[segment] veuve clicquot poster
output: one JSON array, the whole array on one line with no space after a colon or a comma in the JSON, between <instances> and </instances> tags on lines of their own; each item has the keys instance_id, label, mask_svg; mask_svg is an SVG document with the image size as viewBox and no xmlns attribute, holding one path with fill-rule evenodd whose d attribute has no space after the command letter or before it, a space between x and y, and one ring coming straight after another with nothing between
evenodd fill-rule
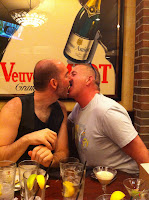
<instances>
[{"instance_id":1,"label":"veuve clicquot poster","mask_svg":"<svg viewBox=\"0 0 149 200\"><path fill-rule=\"evenodd\" d=\"M39 60L47 58L52 59L59 59L64 62L66 66L84 62L91 62L93 66L97 67L101 75L101 93L108 95L114 98L118 98L117 91L121 84L121 70L122 66L121 62L122 56L122 42L121 44L122 36L122 7L121 0L96 0L42 0L38 6L29 12L33 12L37 9L46 12L47 21L43 25L36 27L30 26L14 25L9 22L1 20L0 25L0 40L2 45L0 45L1 56L0 67L0 96L6 96L18 94L26 94L34 91L33 82L33 70L35 65Z\"/></svg>"}]
</instances>

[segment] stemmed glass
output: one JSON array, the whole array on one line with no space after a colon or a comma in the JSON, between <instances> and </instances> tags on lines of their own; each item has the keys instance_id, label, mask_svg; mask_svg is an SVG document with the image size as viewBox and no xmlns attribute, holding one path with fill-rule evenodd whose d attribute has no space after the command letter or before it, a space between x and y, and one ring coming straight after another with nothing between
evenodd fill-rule
<instances>
[{"instance_id":1,"label":"stemmed glass","mask_svg":"<svg viewBox=\"0 0 149 200\"><path fill-rule=\"evenodd\" d=\"M127 178L129 179L125 179L123 182L124 185L128 192L131 197L138 196L140 196L142 192L143 193L146 189L144 188L146 188L146 184L144 180L137 178Z\"/></svg>"},{"instance_id":2,"label":"stemmed glass","mask_svg":"<svg viewBox=\"0 0 149 200\"><path fill-rule=\"evenodd\" d=\"M100 166L98 166L94 168L93 171L99 182L101 183L103 192L106 194L106 185L110 183L110 181L114 178L117 173L118 172L114 169L110 167Z\"/></svg>"},{"instance_id":3,"label":"stemmed glass","mask_svg":"<svg viewBox=\"0 0 149 200\"><path fill-rule=\"evenodd\" d=\"M147 192L148 191L141 193L138 197L138 195L133 197L133 199L131 200L149 200L149 191Z\"/></svg>"}]
</instances>

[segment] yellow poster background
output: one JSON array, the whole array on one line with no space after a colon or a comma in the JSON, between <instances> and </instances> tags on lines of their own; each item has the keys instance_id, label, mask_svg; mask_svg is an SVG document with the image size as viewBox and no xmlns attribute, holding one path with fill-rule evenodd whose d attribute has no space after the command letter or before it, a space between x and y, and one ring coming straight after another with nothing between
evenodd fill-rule
<instances>
[{"instance_id":1,"label":"yellow poster background","mask_svg":"<svg viewBox=\"0 0 149 200\"><path fill-rule=\"evenodd\" d=\"M27 73L33 72L34 67L37 62L42 59L59 59L64 62L67 67L67 59L63 56L63 51L73 23L76 16L81 7L81 5L78 0L44 0L37 9L40 9L40 6L45 9L47 14L48 20L44 25L37 27L25 26L27 27L20 27L18 31L13 35L16 36L21 32L20 37L23 40L17 40L13 39L9 42L2 60L1 62L6 62L6 67L9 75L11 67L11 62L15 62L11 76L15 72L18 76L22 76L20 72ZM33 91L26 89L34 83L28 81L26 73L24 79L21 83L19 77L14 80L10 75L10 81L6 82L2 68L0 66L0 94L27 94ZM103 77L103 68L100 69L98 68L101 75L101 93L108 95L115 95L115 72L113 66L107 70L107 83L102 83ZM98 44L92 63L98 67L100 63L101 64L110 64L108 60L105 59L105 53L103 48Z\"/></svg>"}]
</instances>

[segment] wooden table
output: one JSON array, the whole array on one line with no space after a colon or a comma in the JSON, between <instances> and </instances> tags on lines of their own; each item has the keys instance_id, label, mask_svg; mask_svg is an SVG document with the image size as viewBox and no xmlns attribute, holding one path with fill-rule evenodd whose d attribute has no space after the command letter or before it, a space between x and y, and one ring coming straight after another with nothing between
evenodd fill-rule
<instances>
[{"instance_id":1,"label":"wooden table","mask_svg":"<svg viewBox=\"0 0 149 200\"><path fill-rule=\"evenodd\" d=\"M94 200L103 193L101 186L101 184L96 180L90 177L90 175L88 175L85 180L85 181L84 200ZM63 198L61 192L62 187L61 182L61 180L57 179L56 180L52 179L49 179L47 183L50 187L46 189L46 191L45 200L62 200ZM128 200L130 199L130 197L128 193L123 184L123 180L130 177L136 177L135 175L131 175L123 172L118 171L116 180L109 185L107 187L107 193L111 193L117 190L124 192ZM19 198L19 200L20 200L20 197L19 192L16 192L14 196Z\"/></svg>"}]
</instances>

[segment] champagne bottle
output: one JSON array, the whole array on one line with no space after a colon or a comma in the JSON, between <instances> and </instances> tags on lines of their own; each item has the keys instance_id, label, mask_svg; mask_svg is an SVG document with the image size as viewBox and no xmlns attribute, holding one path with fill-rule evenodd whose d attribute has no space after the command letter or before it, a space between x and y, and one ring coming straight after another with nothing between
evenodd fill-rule
<instances>
[{"instance_id":1,"label":"champagne bottle","mask_svg":"<svg viewBox=\"0 0 149 200\"><path fill-rule=\"evenodd\" d=\"M92 49L95 37L100 25L100 8L101 0L88 0L86 4L81 8L76 17L74 22L70 33L65 47L64 50L64 54L67 59L73 62L78 63L85 62L89 62L89 58L92 51Z\"/></svg>"}]
</instances>

